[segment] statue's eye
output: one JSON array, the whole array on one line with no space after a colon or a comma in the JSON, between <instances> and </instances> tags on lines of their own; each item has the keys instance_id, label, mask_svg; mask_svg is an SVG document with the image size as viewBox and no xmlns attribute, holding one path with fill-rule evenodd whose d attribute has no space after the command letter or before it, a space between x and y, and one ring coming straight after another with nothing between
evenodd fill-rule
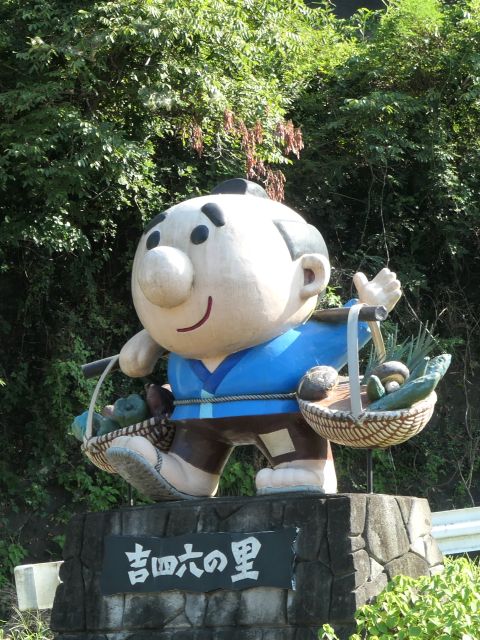
<instances>
[{"instance_id":1,"label":"statue's eye","mask_svg":"<svg viewBox=\"0 0 480 640\"><path fill-rule=\"evenodd\" d=\"M155 248L160 242L160 233L157 229L149 235L146 242L146 246L148 250Z\"/></svg>"},{"instance_id":2,"label":"statue's eye","mask_svg":"<svg viewBox=\"0 0 480 640\"><path fill-rule=\"evenodd\" d=\"M192 244L200 244L206 241L209 235L209 230L207 226L203 225L198 225L200 226L195 227L192 232L190 237Z\"/></svg>"}]
</instances>

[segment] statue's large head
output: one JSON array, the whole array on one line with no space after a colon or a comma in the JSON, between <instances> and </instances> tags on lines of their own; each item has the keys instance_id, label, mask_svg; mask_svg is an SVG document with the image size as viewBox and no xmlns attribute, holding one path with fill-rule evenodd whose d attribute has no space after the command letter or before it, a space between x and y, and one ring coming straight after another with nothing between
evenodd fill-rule
<instances>
[{"instance_id":1,"label":"statue's large head","mask_svg":"<svg viewBox=\"0 0 480 640\"><path fill-rule=\"evenodd\" d=\"M187 200L157 215L147 226L137 248L132 275L132 290L135 307L142 324L154 340L167 349L186 357L201 359L226 355L264 342L281 334L304 321L315 307L318 294L324 290L329 280L330 270L327 250L321 234L296 213L284 205L269 199L261 187L242 178L223 182L210 195Z\"/></svg>"}]
</instances>

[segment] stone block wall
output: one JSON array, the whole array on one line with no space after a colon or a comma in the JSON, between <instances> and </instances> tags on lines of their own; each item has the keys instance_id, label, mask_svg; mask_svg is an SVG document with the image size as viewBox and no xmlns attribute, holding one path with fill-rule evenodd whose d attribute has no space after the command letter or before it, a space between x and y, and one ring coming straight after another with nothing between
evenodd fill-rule
<instances>
[{"instance_id":1,"label":"stone block wall","mask_svg":"<svg viewBox=\"0 0 480 640\"><path fill-rule=\"evenodd\" d=\"M110 512L89 514L72 520L67 534L61 578L52 613L52 626L58 640L304 640L316 638L318 630L325 621L331 623L343 639L354 630L353 617L356 609L382 591L391 577L398 574L417 576L440 570L442 557L432 536L429 503L423 499L382 495L346 494L323 496L311 494L284 494L273 497L203 499L186 502L172 502L143 507L132 507ZM237 591L216 591L208 593L191 593L178 591L102 596L99 583L102 565L104 536L113 534L162 537L205 532L250 532L274 530L292 526L299 527L296 549L296 590L258 587Z\"/></svg>"}]
</instances>

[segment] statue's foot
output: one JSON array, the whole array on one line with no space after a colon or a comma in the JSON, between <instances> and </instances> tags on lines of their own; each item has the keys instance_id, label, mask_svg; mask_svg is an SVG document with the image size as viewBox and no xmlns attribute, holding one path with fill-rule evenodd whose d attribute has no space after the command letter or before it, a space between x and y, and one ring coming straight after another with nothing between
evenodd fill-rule
<instances>
[{"instance_id":1,"label":"statue's foot","mask_svg":"<svg viewBox=\"0 0 480 640\"><path fill-rule=\"evenodd\" d=\"M303 460L280 464L273 469L267 468L260 470L256 477L257 494L261 495L286 492L312 492L326 494L337 493L337 483L333 460L307 461Z\"/></svg>"},{"instance_id":2,"label":"statue's foot","mask_svg":"<svg viewBox=\"0 0 480 640\"><path fill-rule=\"evenodd\" d=\"M214 476L194 467L174 454L162 453L157 449L146 439L140 436L122 436L114 440L106 453L106 457L117 473L144 495L157 501L166 500L192 499L211 495L215 493L218 483L218 476Z\"/></svg>"},{"instance_id":3,"label":"statue's foot","mask_svg":"<svg viewBox=\"0 0 480 640\"><path fill-rule=\"evenodd\" d=\"M134 487L142 494L156 501L182 499L191 499L193 496L178 491L161 475L162 456L159 451L157 463L153 465L140 454L135 451L120 447L110 447L106 453L106 457L111 465L121 477Z\"/></svg>"}]
</instances>

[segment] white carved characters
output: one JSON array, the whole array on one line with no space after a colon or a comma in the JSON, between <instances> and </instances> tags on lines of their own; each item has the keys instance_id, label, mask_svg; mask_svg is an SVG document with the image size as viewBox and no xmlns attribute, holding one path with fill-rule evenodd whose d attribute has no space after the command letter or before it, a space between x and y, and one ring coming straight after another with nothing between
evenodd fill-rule
<instances>
[{"instance_id":1,"label":"white carved characters","mask_svg":"<svg viewBox=\"0 0 480 640\"><path fill-rule=\"evenodd\" d=\"M205 573L230 571L230 578L232 583L250 579L256 581L259 575L259 571L254 569L254 561L257 557L262 546L261 542L255 536L251 535L246 538L229 543L234 561L234 566L229 566L229 559L222 551L215 549L206 553L193 550L193 544L189 543L184 544L185 553L179 555L153 556L151 549L144 549L141 544L135 543L135 552L125 552L131 569L128 573L129 582L132 586L139 583L144 583L149 577L158 578L165 576L176 576L180 579L187 573L199 579Z\"/></svg>"}]
</instances>

